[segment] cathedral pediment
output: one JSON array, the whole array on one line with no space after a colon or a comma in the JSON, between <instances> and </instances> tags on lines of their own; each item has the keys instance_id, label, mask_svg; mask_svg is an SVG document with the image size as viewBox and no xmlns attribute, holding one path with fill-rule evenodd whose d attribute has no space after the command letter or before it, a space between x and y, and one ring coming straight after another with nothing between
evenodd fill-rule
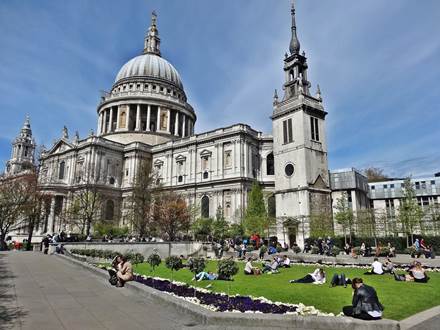
<instances>
[{"instance_id":1,"label":"cathedral pediment","mask_svg":"<svg viewBox=\"0 0 440 330\"><path fill-rule=\"evenodd\" d=\"M48 151L49 156L50 155L67 151L73 149L73 145L68 142L64 139L60 139L59 141L55 143L53 147Z\"/></svg>"}]
</instances>

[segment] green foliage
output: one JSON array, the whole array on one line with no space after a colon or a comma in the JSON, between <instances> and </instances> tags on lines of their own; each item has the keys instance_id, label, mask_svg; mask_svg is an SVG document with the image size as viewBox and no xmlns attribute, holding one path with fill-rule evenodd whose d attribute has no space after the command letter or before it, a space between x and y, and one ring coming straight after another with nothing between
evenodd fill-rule
<instances>
[{"instance_id":1,"label":"green foliage","mask_svg":"<svg viewBox=\"0 0 440 330\"><path fill-rule=\"evenodd\" d=\"M179 257L175 256L170 256L165 259L165 263L166 267L173 271L177 271L183 267L182 261Z\"/></svg>"},{"instance_id":2,"label":"green foliage","mask_svg":"<svg viewBox=\"0 0 440 330\"><path fill-rule=\"evenodd\" d=\"M107 250L91 249L72 249L69 251L73 254L75 254L93 258L100 258L112 260L113 259L117 256L122 254L116 251ZM144 257L141 253L128 252L124 254L125 258L134 264L138 264L144 262Z\"/></svg>"},{"instance_id":3,"label":"green foliage","mask_svg":"<svg viewBox=\"0 0 440 330\"><path fill-rule=\"evenodd\" d=\"M244 235L245 231L243 225L240 223L233 223L235 224L231 224L229 228L229 237L241 237Z\"/></svg>"},{"instance_id":4,"label":"green foliage","mask_svg":"<svg viewBox=\"0 0 440 330\"><path fill-rule=\"evenodd\" d=\"M245 216L244 223L245 228L248 235L256 233L263 235L270 225L270 219L268 218L265 206L262 188L257 182L254 182L248 196L248 203Z\"/></svg>"},{"instance_id":5,"label":"green foliage","mask_svg":"<svg viewBox=\"0 0 440 330\"><path fill-rule=\"evenodd\" d=\"M196 238L197 239L206 240L208 236L212 235L213 225L213 219L211 218L200 218L198 219L192 223L191 228Z\"/></svg>"},{"instance_id":6,"label":"green foliage","mask_svg":"<svg viewBox=\"0 0 440 330\"><path fill-rule=\"evenodd\" d=\"M216 239L223 239L227 237L229 229L229 224L225 219L221 208L220 206L217 210L216 218L213 222L212 227L212 234L215 240Z\"/></svg>"},{"instance_id":7,"label":"green foliage","mask_svg":"<svg viewBox=\"0 0 440 330\"><path fill-rule=\"evenodd\" d=\"M161 264L161 258L157 253L153 253L148 257L147 261L153 269L154 272L155 268Z\"/></svg>"},{"instance_id":8,"label":"green foliage","mask_svg":"<svg viewBox=\"0 0 440 330\"><path fill-rule=\"evenodd\" d=\"M94 235L98 237L102 237L106 235L114 237L120 237L128 235L130 229L126 226L122 227L117 226L112 223L108 223L100 222L102 223L98 223L93 226L94 231Z\"/></svg>"},{"instance_id":9,"label":"green foliage","mask_svg":"<svg viewBox=\"0 0 440 330\"><path fill-rule=\"evenodd\" d=\"M424 215L423 210L420 205L418 205L414 188L410 178L405 178L403 185L403 197L400 201L399 213L398 217L400 222L402 226L403 231L408 234L413 234L415 229L420 223Z\"/></svg>"},{"instance_id":10,"label":"green foliage","mask_svg":"<svg viewBox=\"0 0 440 330\"><path fill-rule=\"evenodd\" d=\"M192 261L190 262L188 262L189 268L190 271L195 275L201 272L205 269L206 265L205 259L203 258L194 258L190 260Z\"/></svg>"},{"instance_id":11,"label":"green foliage","mask_svg":"<svg viewBox=\"0 0 440 330\"><path fill-rule=\"evenodd\" d=\"M353 230L353 226L354 218L353 212L348 202L348 197L346 192L343 192L342 196L341 197L337 199L336 208L335 206L336 211L335 218L336 222L341 225L343 229L344 235L345 237L347 234L347 230L348 230L350 237L350 241L351 239L351 234Z\"/></svg>"},{"instance_id":12,"label":"green foliage","mask_svg":"<svg viewBox=\"0 0 440 330\"><path fill-rule=\"evenodd\" d=\"M301 248L298 246L293 246L292 249L294 253L300 253L301 252Z\"/></svg>"},{"instance_id":13,"label":"green foliage","mask_svg":"<svg viewBox=\"0 0 440 330\"><path fill-rule=\"evenodd\" d=\"M260 248L260 253L264 254L265 253L269 250L268 249L266 245L262 245Z\"/></svg>"},{"instance_id":14,"label":"green foliage","mask_svg":"<svg viewBox=\"0 0 440 330\"><path fill-rule=\"evenodd\" d=\"M239 269L238 265L237 264L234 260L230 259L226 259L222 260L218 260L218 270L219 278L228 280L232 279L232 277L238 273Z\"/></svg>"},{"instance_id":15,"label":"green foliage","mask_svg":"<svg viewBox=\"0 0 440 330\"><path fill-rule=\"evenodd\" d=\"M310 219L310 230L311 236L316 237L322 237L331 236L334 234L333 227L333 217L331 213L321 212L320 213L316 213L311 216Z\"/></svg>"}]
</instances>

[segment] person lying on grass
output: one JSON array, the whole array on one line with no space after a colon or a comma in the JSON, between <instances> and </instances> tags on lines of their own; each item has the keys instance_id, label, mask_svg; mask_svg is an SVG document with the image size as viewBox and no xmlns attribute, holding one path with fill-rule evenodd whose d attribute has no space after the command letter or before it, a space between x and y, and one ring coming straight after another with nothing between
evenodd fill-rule
<instances>
[{"instance_id":1,"label":"person lying on grass","mask_svg":"<svg viewBox=\"0 0 440 330\"><path fill-rule=\"evenodd\" d=\"M244 274L247 275L259 275L261 274L261 270L259 268L255 267L252 266L252 259L253 258L249 257L246 264L245 263Z\"/></svg>"},{"instance_id":2,"label":"person lying on grass","mask_svg":"<svg viewBox=\"0 0 440 330\"><path fill-rule=\"evenodd\" d=\"M396 273L393 273L396 281L405 281L412 282L427 283L429 279L429 278L426 273L420 262L416 262L416 263L413 267L409 269L408 274L405 275L403 274L400 275Z\"/></svg>"},{"instance_id":3,"label":"person lying on grass","mask_svg":"<svg viewBox=\"0 0 440 330\"><path fill-rule=\"evenodd\" d=\"M353 282L348 278L346 278L344 273L339 274L335 273L332 278L330 285L330 287L340 286L344 286L345 289L347 286L347 284L351 284Z\"/></svg>"},{"instance_id":4,"label":"person lying on grass","mask_svg":"<svg viewBox=\"0 0 440 330\"><path fill-rule=\"evenodd\" d=\"M360 319L367 320L377 320L381 318L384 308L379 301L377 294L374 288L370 286L364 284L362 278L354 278L352 281L353 294L352 305L343 307L343 311L344 315Z\"/></svg>"},{"instance_id":5,"label":"person lying on grass","mask_svg":"<svg viewBox=\"0 0 440 330\"><path fill-rule=\"evenodd\" d=\"M294 280L290 280L289 283L307 283L320 284L324 284L326 281L326 275L323 269L322 268L318 268L312 273L307 274L306 276L300 279Z\"/></svg>"},{"instance_id":6,"label":"person lying on grass","mask_svg":"<svg viewBox=\"0 0 440 330\"><path fill-rule=\"evenodd\" d=\"M211 281L219 279L218 278L218 274L216 274L212 272L201 272L197 274L196 275L192 280L196 280L198 281L207 280Z\"/></svg>"},{"instance_id":7,"label":"person lying on grass","mask_svg":"<svg viewBox=\"0 0 440 330\"><path fill-rule=\"evenodd\" d=\"M372 267L370 271L363 273L366 275L381 275L384 273L383 268L383 267L382 263L378 261L378 258L374 258L374 261L371 266Z\"/></svg>"}]
</instances>

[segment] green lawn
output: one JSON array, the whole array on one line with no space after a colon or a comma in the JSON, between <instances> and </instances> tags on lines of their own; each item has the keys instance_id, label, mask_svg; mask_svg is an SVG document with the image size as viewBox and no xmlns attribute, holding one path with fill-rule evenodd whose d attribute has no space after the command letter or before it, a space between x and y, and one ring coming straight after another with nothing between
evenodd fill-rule
<instances>
[{"instance_id":1,"label":"green lawn","mask_svg":"<svg viewBox=\"0 0 440 330\"><path fill-rule=\"evenodd\" d=\"M324 312L331 312L337 314L341 311L342 307L351 303L352 291L350 287L345 288L341 287L329 288L329 283L323 285L303 284L291 284L287 282L291 279L297 279L314 270L315 266L294 266L289 269L282 269L279 274L265 274L258 276L244 276L243 271L244 263L240 263L240 272L234 278L233 282L219 281L209 281L195 282L191 281L193 274L185 268L174 273L174 280L189 283L194 286L205 287L212 283L211 291L222 292L227 292L230 283L230 294L251 295L255 297L265 297L273 301L292 303L301 303L314 306ZM385 306L384 317L388 319L400 320L419 312L440 304L440 273L429 272L430 280L427 284L420 283L398 282L390 275L376 276L364 276L365 269L347 268L326 268L328 282L334 273L344 272L348 278L362 277L365 283L372 286L377 290L380 301ZM166 278L171 278L171 272L163 263L155 271L155 276ZM135 266L135 272L150 276L153 275L151 267L144 263ZM216 272L217 261L209 261L206 270Z\"/></svg>"}]
</instances>

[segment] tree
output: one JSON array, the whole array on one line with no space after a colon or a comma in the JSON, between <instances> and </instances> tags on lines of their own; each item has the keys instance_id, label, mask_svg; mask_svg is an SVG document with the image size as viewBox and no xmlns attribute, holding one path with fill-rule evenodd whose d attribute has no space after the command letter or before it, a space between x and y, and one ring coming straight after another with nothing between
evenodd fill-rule
<instances>
[{"instance_id":1,"label":"tree","mask_svg":"<svg viewBox=\"0 0 440 330\"><path fill-rule=\"evenodd\" d=\"M403 197L400 202L399 212L398 217L402 227L402 231L407 235L407 239L411 235L411 245L414 241L414 236L413 238L415 228L419 225L424 215L424 213L420 205L418 205L414 188L410 178L409 177L404 180L402 188L403 192ZM409 246L408 240L407 245Z\"/></svg>"},{"instance_id":2,"label":"tree","mask_svg":"<svg viewBox=\"0 0 440 330\"><path fill-rule=\"evenodd\" d=\"M152 217L152 210L151 208L154 195L158 188L154 186L156 179L156 174L152 171L151 162L143 159L140 164L136 176L132 194L129 198L128 202L130 206L129 214L129 218L134 230L138 233L140 237L144 237L147 233L151 232L153 228Z\"/></svg>"},{"instance_id":3,"label":"tree","mask_svg":"<svg viewBox=\"0 0 440 330\"><path fill-rule=\"evenodd\" d=\"M270 225L265 206L263 194L262 190L260 186L257 182L254 182L248 197L248 203L244 220L244 224L247 234L257 233L261 235L265 233L266 229L268 230Z\"/></svg>"},{"instance_id":4,"label":"tree","mask_svg":"<svg viewBox=\"0 0 440 330\"><path fill-rule=\"evenodd\" d=\"M216 217L216 218L213 222L212 226L213 228L212 233L214 238L222 240L223 239L228 235L229 227L229 226L228 222L224 219L222 208L219 206L217 210Z\"/></svg>"},{"instance_id":5,"label":"tree","mask_svg":"<svg viewBox=\"0 0 440 330\"><path fill-rule=\"evenodd\" d=\"M23 211L23 226L27 228L28 237L26 249L31 250L31 245L34 229L39 226L44 218L44 212L46 204L50 201L51 196L41 191L38 186L38 177L37 172L33 171L24 177L24 182L27 186L26 193L27 195L25 204L22 205Z\"/></svg>"},{"instance_id":6,"label":"tree","mask_svg":"<svg viewBox=\"0 0 440 330\"><path fill-rule=\"evenodd\" d=\"M5 241L7 234L11 231L20 227L23 215L23 205L27 203L28 194L25 182L19 178L10 178L2 177L0 180L0 250L6 250L7 248Z\"/></svg>"},{"instance_id":7,"label":"tree","mask_svg":"<svg viewBox=\"0 0 440 330\"><path fill-rule=\"evenodd\" d=\"M370 167L363 170L364 175L367 177L369 183L370 182L376 182L383 181L389 179L389 178L385 173L384 175L384 170L379 168L374 167Z\"/></svg>"},{"instance_id":8,"label":"tree","mask_svg":"<svg viewBox=\"0 0 440 330\"><path fill-rule=\"evenodd\" d=\"M190 227L190 214L185 201L181 196L171 191L167 192L163 192L155 195L153 209L153 220L158 231L170 241L176 240L178 234L187 231Z\"/></svg>"},{"instance_id":9,"label":"tree","mask_svg":"<svg viewBox=\"0 0 440 330\"><path fill-rule=\"evenodd\" d=\"M347 243L347 228L349 232L349 237L350 243L352 240L353 218L354 220L353 212L348 202L348 196L346 192L343 192L340 198L338 198L336 204L335 208L336 210L335 219L342 227L345 239L345 243Z\"/></svg>"},{"instance_id":10,"label":"tree","mask_svg":"<svg viewBox=\"0 0 440 330\"><path fill-rule=\"evenodd\" d=\"M70 223L79 227L81 234L89 235L92 224L100 220L102 205L102 197L98 190L96 185L87 182L85 185L73 193L73 200L67 211L67 218Z\"/></svg>"},{"instance_id":11,"label":"tree","mask_svg":"<svg viewBox=\"0 0 440 330\"><path fill-rule=\"evenodd\" d=\"M201 218L196 220L196 221L192 223L191 228L196 239L201 239L199 240L208 241L208 237L212 236L213 219L211 218Z\"/></svg>"},{"instance_id":12,"label":"tree","mask_svg":"<svg viewBox=\"0 0 440 330\"><path fill-rule=\"evenodd\" d=\"M327 212L322 212L318 213L311 214L310 221L310 237L320 237L333 236L334 232L333 227L333 218L331 213Z\"/></svg>"},{"instance_id":13,"label":"tree","mask_svg":"<svg viewBox=\"0 0 440 330\"><path fill-rule=\"evenodd\" d=\"M357 228L356 232L362 237L374 237L375 242L375 246L377 246L376 223L376 217L374 209L363 209L357 211L355 215L356 225Z\"/></svg>"},{"instance_id":14,"label":"tree","mask_svg":"<svg viewBox=\"0 0 440 330\"><path fill-rule=\"evenodd\" d=\"M439 235L440 233L440 204L436 203L432 205L431 205L429 209L429 217L431 218L431 222L434 236L435 235Z\"/></svg>"}]
</instances>

